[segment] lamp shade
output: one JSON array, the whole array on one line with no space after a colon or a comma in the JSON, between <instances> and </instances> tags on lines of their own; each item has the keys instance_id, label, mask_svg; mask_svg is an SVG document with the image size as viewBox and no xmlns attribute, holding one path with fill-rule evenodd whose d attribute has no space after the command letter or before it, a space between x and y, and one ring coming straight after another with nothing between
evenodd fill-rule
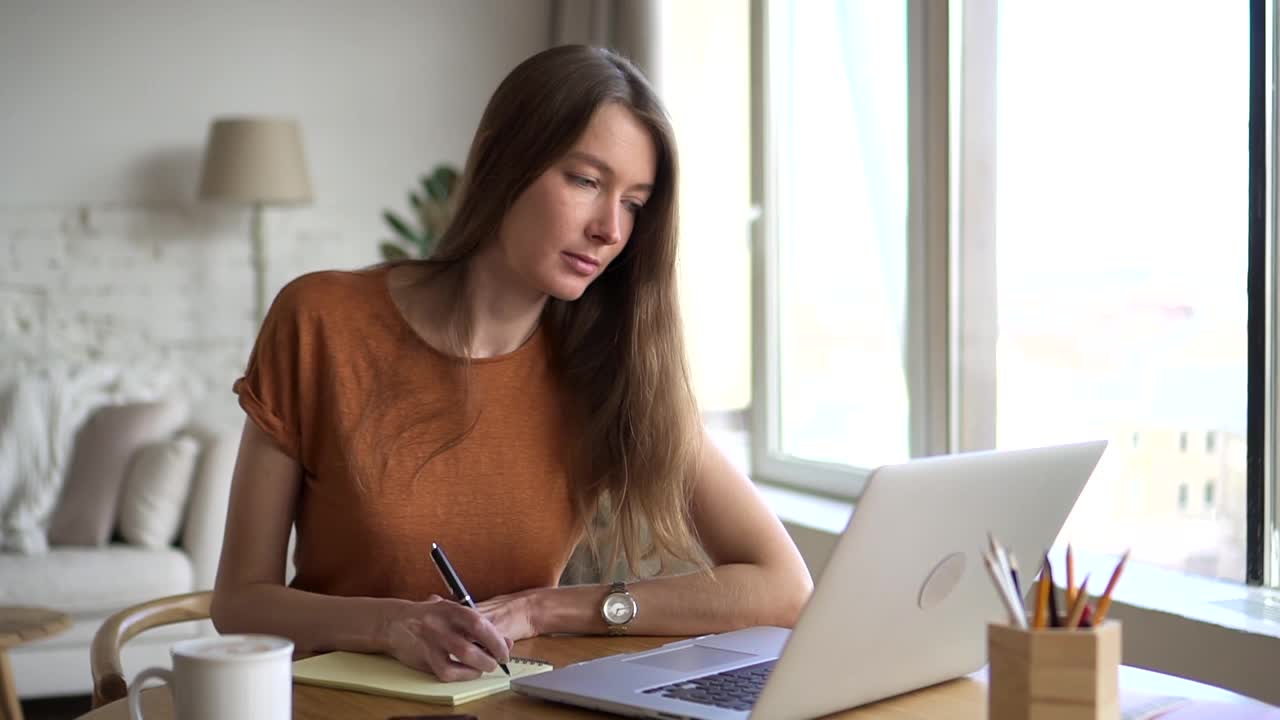
<instances>
[{"instance_id":1,"label":"lamp shade","mask_svg":"<svg viewBox=\"0 0 1280 720\"><path fill-rule=\"evenodd\" d=\"M311 200L311 187L303 152L300 132L296 122L286 118L232 117L215 119L211 125L205 152L199 195L205 199L267 204L289 204L304 203Z\"/></svg>"}]
</instances>

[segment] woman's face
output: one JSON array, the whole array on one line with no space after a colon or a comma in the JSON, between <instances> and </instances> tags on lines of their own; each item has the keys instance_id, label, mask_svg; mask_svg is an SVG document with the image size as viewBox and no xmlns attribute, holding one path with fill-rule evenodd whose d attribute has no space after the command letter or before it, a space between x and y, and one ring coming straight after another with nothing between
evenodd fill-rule
<instances>
[{"instance_id":1,"label":"woman's face","mask_svg":"<svg viewBox=\"0 0 1280 720\"><path fill-rule=\"evenodd\" d=\"M498 249L509 270L533 291L567 301L578 299L589 285L622 251L629 239L638 213L649 198L656 172L656 149L647 130L626 107L612 103L601 106L571 150L540 176L518 197L499 227Z\"/></svg>"}]
</instances>

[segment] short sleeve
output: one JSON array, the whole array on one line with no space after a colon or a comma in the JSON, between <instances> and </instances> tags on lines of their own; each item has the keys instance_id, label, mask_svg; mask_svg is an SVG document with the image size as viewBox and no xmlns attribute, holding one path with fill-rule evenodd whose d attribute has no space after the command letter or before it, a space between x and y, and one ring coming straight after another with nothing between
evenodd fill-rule
<instances>
[{"instance_id":1,"label":"short sleeve","mask_svg":"<svg viewBox=\"0 0 1280 720\"><path fill-rule=\"evenodd\" d=\"M245 374L234 382L233 391L238 395L240 406L259 428L268 435L290 456L301 463L302 413L301 409L310 380L310 369L304 365L305 348L308 344L305 299L305 276L285 286L274 300L263 322L254 346L249 357Z\"/></svg>"}]
</instances>

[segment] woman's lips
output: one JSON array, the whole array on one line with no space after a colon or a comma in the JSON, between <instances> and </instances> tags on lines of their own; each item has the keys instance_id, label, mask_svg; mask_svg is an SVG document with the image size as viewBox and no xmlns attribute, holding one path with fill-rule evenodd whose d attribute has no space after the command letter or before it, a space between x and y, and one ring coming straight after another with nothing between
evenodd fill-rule
<instances>
[{"instance_id":1,"label":"woman's lips","mask_svg":"<svg viewBox=\"0 0 1280 720\"><path fill-rule=\"evenodd\" d=\"M583 276L590 276L595 274L599 267L599 262L593 258L565 251L561 254L572 271Z\"/></svg>"}]
</instances>

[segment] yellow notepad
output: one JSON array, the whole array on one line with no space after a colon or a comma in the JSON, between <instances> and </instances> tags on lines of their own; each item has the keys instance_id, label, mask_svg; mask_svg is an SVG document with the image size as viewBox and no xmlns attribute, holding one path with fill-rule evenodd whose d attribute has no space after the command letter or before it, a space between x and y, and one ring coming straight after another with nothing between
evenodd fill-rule
<instances>
[{"instance_id":1,"label":"yellow notepad","mask_svg":"<svg viewBox=\"0 0 1280 720\"><path fill-rule=\"evenodd\" d=\"M439 705L458 705L509 689L509 678L499 669L473 680L444 683L431 674L412 669L387 656L336 651L293 662L293 677L296 682L401 698ZM551 665L537 660L512 657L508 666L514 678L550 671Z\"/></svg>"}]
</instances>

